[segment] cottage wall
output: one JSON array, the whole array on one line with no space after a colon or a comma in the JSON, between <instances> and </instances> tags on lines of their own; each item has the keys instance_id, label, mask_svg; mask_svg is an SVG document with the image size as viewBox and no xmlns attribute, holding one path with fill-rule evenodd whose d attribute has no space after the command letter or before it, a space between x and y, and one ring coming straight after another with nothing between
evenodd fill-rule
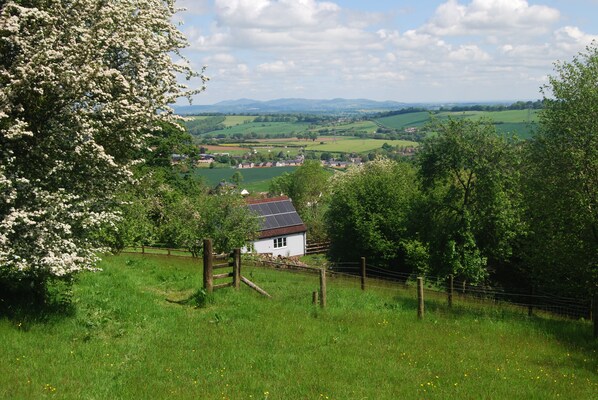
<instances>
[{"instance_id":1,"label":"cottage wall","mask_svg":"<svg viewBox=\"0 0 598 400\"><path fill-rule=\"evenodd\" d=\"M305 232L282 236L262 239L261 239L254 242L254 251L261 254L264 253L270 253L274 256L281 256L285 257L290 256L301 256L305 254L305 246L306 236ZM274 243L275 239L281 237L287 237L286 247L274 248Z\"/></svg>"}]
</instances>

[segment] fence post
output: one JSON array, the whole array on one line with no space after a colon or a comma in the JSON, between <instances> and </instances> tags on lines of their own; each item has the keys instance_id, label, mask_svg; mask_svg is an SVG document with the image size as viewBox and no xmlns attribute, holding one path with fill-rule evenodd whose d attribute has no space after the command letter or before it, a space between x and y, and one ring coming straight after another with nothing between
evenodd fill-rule
<instances>
[{"instance_id":1,"label":"fence post","mask_svg":"<svg viewBox=\"0 0 598 400\"><path fill-rule=\"evenodd\" d=\"M424 315L424 301L423 282L423 278L421 277L417 277L417 288L418 308L417 312L418 316L418 319L423 319Z\"/></svg>"},{"instance_id":2,"label":"fence post","mask_svg":"<svg viewBox=\"0 0 598 400\"><path fill-rule=\"evenodd\" d=\"M233 251L233 285L235 289L239 289L240 285L241 265L241 252L240 248L235 248Z\"/></svg>"},{"instance_id":3,"label":"fence post","mask_svg":"<svg viewBox=\"0 0 598 400\"><path fill-rule=\"evenodd\" d=\"M318 303L318 291L313 291L312 294L312 302L314 305Z\"/></svg>"},{"instance_id":4,"label":"fence post","mask_svg":"<svg viewBox=\"0 0 598 400\"><path fill-rule=\"evenodd\" d=\"M326 270L322 268L321 270L320 268L320 306L323 308L327 307L326 306Z\"/></svg>"},{"instance_id":5,"label":"fence post","mask_svg":"<svg viewBox=\"0 0 598 400\"><path fill-rule=\"evenodd\" d=\"M203 284L205 291L210 295L213 291L213 271L212 264L213 266L212 247L212 239L203 239Z\"/></svg>"},{"instance_id":6,"label":"fence post","mask_svg":"<svg viewBox=\"0 0 598 400\"><path fill-rule=\"evenodd\" d=\"M365 290L366 271L366 259L365 257L361 257L361 290Z\"/></svg>"},{"instance_id":7,"label":"fence post","mask_svg":"<svg viewBox=\"0 0 598 400\"><path fill-rule=\"evenodd\" d=\"M449 276L448 285L448 307L452 309L453 303L454 283L454 277L451 273Z\"/></svg>"},{"instance_id":8,"label":"fence post","mask_svg":"<svg viewBox=\"0 0 598 400\"><path fill-rule=\"evenodd\" d=\"M594 338L598 338L598 293L593 294L592 305L592 316L594 328Z\"/></svg>"},{"instance_id":9,"label":"fence post","mask_svg":"<svg viewBox=\"0 0 598 400\"><path fill-rule=\"evenodd\" d=\"M533 310L534 290L533 286L534 285L530 286L529 296L528 311L528 317L534 316L533 315Z\"/></svg>"}]
</instances>

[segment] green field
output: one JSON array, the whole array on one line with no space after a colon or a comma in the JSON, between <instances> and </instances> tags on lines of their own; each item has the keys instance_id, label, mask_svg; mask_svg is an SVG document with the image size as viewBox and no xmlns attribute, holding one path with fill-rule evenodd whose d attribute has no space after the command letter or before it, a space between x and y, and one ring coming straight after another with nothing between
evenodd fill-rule
<instances>
[{"instance_id":1,"label":"green field","mask_svg":"<svg viewBox=\"0 0 598 400\"><path fill-rule=\"evenodd\" d=\"M316 129L318 132L327 131L329 135L333 130L336 134L349 135L354 135L356 136L363 133L367 134L371 134L375 133L378 128L375 122L366 120L367 121L359 121L348 123L328 125Z\"/></svg>"},{"instance_id":2,"label":"green field","mask_svg":"<svg viewBox=\"0 0 598 400\"><path fill-rule=\"evenodd\" d=\"M260 192L268 190L270 180L275 177L279 176L286 172L291 174L298 167L272 167L270 168L261 168L239 169L228 168L196 169L196 175L203 178L207 184L213 187L223 180L230 182L233 174L238 171L242 174L243 180L240 184L240 189L246 189L251 192Z\"/></svg>"},{"instance_id":3,"label":"green field","mask_svg":"<svg viewBox=\"0 0 598 400\"><path fill-rule=\"evenodd\" d=\"M227 128L220 130L216 130L208 133L219 135L223 134L227 136L231 136L237 134L245 135L249 134L279 136L293 134L291 135L304 134L313 131L323 134L334 132L338 135L348 135L371 134L376 131L377 125L371 121L359 121L347 123L324 125L315 125L304 122L254 122L255 116L238 116L227 116L222 124Z\"/></svg>"},{"instance_id":4,"label":"green field","mask_svg":"<svg viewBox=\"0 0 598 400\"><path fill-rule=\"evenodd\" d=\"M82 274L74 285L73 309L62 313L24 314L17 310L0 317L0 398L9 399L342 399L594 399L598 389L597 341L591 338L591 325L587 322L556 319L547 316L527 317L525 312L457 300L453 310L446 308L444 298L428 298L425 319L417 321L414 287L403 289L370 281L367 291L361 291L357 281L341 278L328 280L328 307L324 310L311 304L312 291L318 289L318 276L249 267L245 263L242 273L273 296L269 300L244 286L237 292L230 288L215 292L213 298L198 309L192 296L201 285L201 262L188 258L124 255L105 258L102 272Z\"/></svg>"},{"instance_id":5,"label":"green field","mask_svg":"<svg viewBox=\"0 0 598 400\"><path fill-rule=\"evenodd\" d=\"M310 142L304 147L308 151L329 152L342 153L363 153L372 151L381 148L385 142L393 146L402 146L407 147L411 146L415 147L419 145L415 142L400 140L390 141L392 140L363 139L354 137L340 137L332 141L327 141L322 144L317 140L314 142Z\"/></svg>"},{"instance_id":6,"label":"green field","mask_svg":"<svg viewBox=\"0 0 598 400\"><path fill-rule=\"evenodd\" d=\"M255 133L256 134L269 134L273 136L288 134L295 134L307 131L309 127L309 123L277 122L250 122L234 126L229 127L223 130L215 131L210 133L224 134L227 136L231 136L235 134L240 134L242 135Z\"/></svg>"},{"instance_id":7,"label":"green field","mask_svg":"<svg viewBox=\"0 0 598 400\"><path fill-rule=\"evenodd\" d=\"M514 133L522 138L526 138L530 136L531 132L537 124L539 110L508 110L506 111L486 112L478 111L456 112L443 112L430 114L429 112L420 112L404 114L376 119L376 122L386 127L399 130L411 127L422 127L430 122L431 115L440 120L446 120L450 117L455 118L463 118L474 119L484 118L492 120L496 123L497 130L501 133Z\"/></svg>"},{"instance_id":8,"label":"green field","mask_svg":"<svg viewBox=\"0 0 598 400\"><path fill-rule=\"evenodd\" d=\"M227 115L224 122L222 124L227 127L231 127L234 126L253 122L255 120L256 116L239 115Z\"/></svg>"}]
</instances>

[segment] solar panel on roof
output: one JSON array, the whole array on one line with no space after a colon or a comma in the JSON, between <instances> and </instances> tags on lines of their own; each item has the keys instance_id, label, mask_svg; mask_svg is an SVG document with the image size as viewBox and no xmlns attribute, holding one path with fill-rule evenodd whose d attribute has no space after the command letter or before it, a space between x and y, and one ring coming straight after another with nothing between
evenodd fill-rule
<instances>
[{"instance_id":1,"label":"solar panel on roof","mask_svg":"<svg viewBox=\"0 0 598 400\"><path fill-rule=\"evenodd\" d=\"M294 214L289 214L289 225L298 225L302 223L302 221L297 213L292 213Z\"/></svg>"},{"instance_id":2,"label":"solar panel on roof","mask_svg":"<svg viewBox=\"0 0 598 400\"><path fill-rule=\"evenodd\" d=\"M281 213L285 212L283 204L285 204L282 202L275 202L277 203L273 203L275 210L276 208L277 213Z\"/></svg>"},{"instance_id":3,"label":"solar panel on roof","mask_svg":"<svg viewBox=\"0 0 598 400\"><path fill-rule=\"evenodd\" d=\"M268 216L270 217L266 217L265 224L265 229L273 229L278 227L279 226L274 216Z\"/></svg>"},{"instance_id":4,"label":"solar panel on roof","mask_svg":"<svg viewBox=\"0 0 598 400\"><path fill-rule=\"evenodd\" d=\"M251 210L260 216L261 224L261 230L266 230L294 226L302 224L302 221L289 199L271 202L252 204L248 205L250 210Z\"/></svg>"},{"instance_id":5,"label":"solar panel on roof","mask_svg":"<svg viewBox=\"0 0 598 400\"><path fill-rule=\"evenodd\" d=\"M290 212L294 211L289 201L278 202L278 206L280 210L280 212Z\"/></svg>"}]
</instances>

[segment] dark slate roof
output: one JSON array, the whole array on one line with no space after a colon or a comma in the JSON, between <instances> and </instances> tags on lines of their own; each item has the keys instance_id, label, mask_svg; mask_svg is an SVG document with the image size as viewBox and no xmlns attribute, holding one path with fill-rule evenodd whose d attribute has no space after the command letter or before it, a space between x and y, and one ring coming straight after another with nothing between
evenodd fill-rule
<instances>
[{"instance_id":1,"label":"dark slate roof","mask_svg":"<svg viewBox=\"0 0 598 400\"><path fill-rule=\"evenodd\" d=\"M256 200L249 200L248 205L249 209L254 212L262 218L262 222L259 234L259 238L265 238L295 233L305 232L307 229L303 222L296 211L290 199L285 196Z\"/></svg>"}]
</instances>

